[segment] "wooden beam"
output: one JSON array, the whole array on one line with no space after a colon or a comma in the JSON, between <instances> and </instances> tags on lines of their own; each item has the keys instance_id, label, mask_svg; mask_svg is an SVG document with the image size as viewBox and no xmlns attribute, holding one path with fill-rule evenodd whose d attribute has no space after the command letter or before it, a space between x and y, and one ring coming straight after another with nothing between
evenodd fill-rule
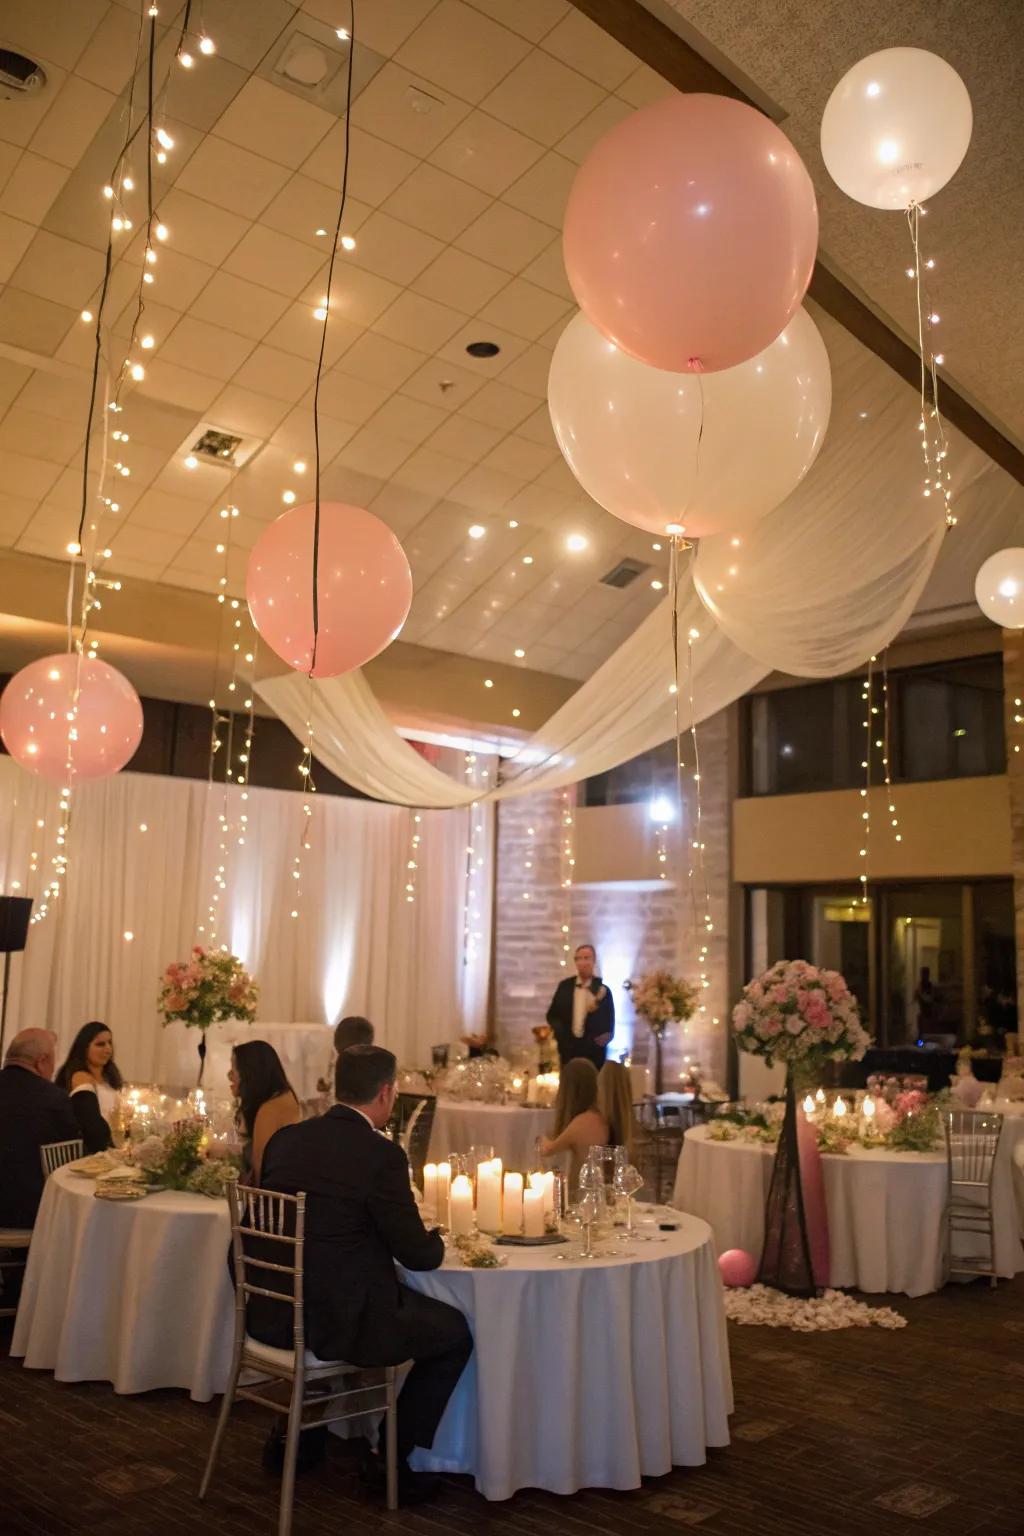
<instances>
[{"instance_id":1,"label":"wooden beam","mask_svg":"<svg viewBox=\"0 0 1024 1536\"><path fill-rule=\"evenodd\" d=\"M685 92L709 92L741 100L763 111L760 105L637 0L570 0L575 7L678 90ZM921 373L918 353L820 260L816 264L808 292L810 297L902 378L916 387ZM1024 485L1024 453L974 406L943 379L940 400L943 416L1016 480Z\"/></svg>"}]
</instances>

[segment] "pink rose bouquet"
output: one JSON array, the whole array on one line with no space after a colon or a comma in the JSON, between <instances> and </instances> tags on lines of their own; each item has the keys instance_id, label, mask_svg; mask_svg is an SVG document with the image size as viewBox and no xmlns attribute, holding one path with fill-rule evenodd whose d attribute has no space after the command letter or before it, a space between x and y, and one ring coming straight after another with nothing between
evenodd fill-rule
<instances>
[{"instance_id":1,"label":"pink rose bouquet","mask_svg":"<svg viewBox=\"0 0 1024 1536\"><path fill-rule=\"evenodd\" d=\"M188 962L172 962L166 969L161 981L157 1004L166 1025L177 1021L204 1031L213 1023L228 1019L254 1021L258 997L258 988L237 957L225 950L208 950L196 945Z\"/></svg>"},{"instance_id":2,"label":"pink rose bouquet","mask_svg":"<svg viewBox=\"0 0 1024 1536\"><path fill-rule=\"evenodd\" d=\"M800 960L779 962L745 987L741 999L733 1011L734 1032L738 1048L764 1057L770 1066L780 1061L787 1065L862 1058L871 1042L860 1021L858 1006L843 977L837 972L820 969Z\"/></svg>"}]
</instances>

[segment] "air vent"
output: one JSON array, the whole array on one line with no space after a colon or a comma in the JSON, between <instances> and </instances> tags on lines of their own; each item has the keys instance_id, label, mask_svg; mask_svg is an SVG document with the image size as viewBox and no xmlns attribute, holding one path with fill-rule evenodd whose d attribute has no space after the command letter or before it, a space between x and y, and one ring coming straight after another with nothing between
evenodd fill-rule
<instances>
[{"instance_id":1,"label":"air vent","mask_svg":"<svg viewBox=\"0 0 1024 1536\"><path fill-rule=\"evenodd\" d=\"M45 86L47 77L42 67L30 58L11 50L0 48L0 99L12 100L19 97L37 94Z\"/></svg>"},{"instance_id":2,"label":"air vent","mask_svg":"<svg viewBox=\"0 0 1024 1536\"><path fill-rule=\"evenodd\" d=\"M633 559L625 559L620 562L600 579L601 583L617 589L622 589L628 587L640 576L650 569L650 564Z\"/></svg>"},{"instance_id":3,"label":"air vent","mask_svg":"<svg viewBox=\"0 0 1024 1536\"><path fill-rule=\"evenodd\" d=\"M265 80L340 117L346 109L349 42L342 29L329 26L303 13L291 26L255 72ZM352 58L352 100L356 100L385 62L384 57L363 45L357 40Z\"/></svg>"},{"instance_id":4,"label":"air vent","mask_svg":"<svg viewBox=\"0 0 1024 1536\"><path fill-rule=\"evenodd\" d=\"M191 452L197 456L212 460L218 463L236 467L236 453L243 441L242 437L213 429L206 429L192 447Z\"/></svg>"},{"instance_id":5,"label":"air vent","mask_svg":"<svg viewBox=\"0 0 1024 1536\"><path fill-rule=\"evenodd\" d=\"M227 475L240 469L265 446L264 440L229 430L213 422L200 420L192 429L173 455L175 459L181 460L189 471L219 469Z\"/></svg>"}]
</instances>

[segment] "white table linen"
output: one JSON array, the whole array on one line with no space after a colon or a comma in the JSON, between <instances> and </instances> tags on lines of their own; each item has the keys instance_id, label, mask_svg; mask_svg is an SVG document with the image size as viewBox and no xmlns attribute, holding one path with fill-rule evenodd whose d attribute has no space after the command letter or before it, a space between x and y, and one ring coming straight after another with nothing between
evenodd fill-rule
<instances>
[{"instance_id":1,"label":"white table linen","mask_svg":"<svg viewBox=\"0 0 1024 1536\"><path fill-rule=\"evenodd\" d=\"M231 1224L226 1200L167 1190L130 1203L95 1199L95 1183L64 1167L48 1178L34 1230L10 1352L29 1368L51 1370L60 1381L109 1381L119 1394L171 1387L186 1389L195 1400L205 1401L224 1389L230 1363L233 1299L227 1263Z\"/></svg>"},{"instance_id":2,"label":"white table linen","mask_svg":"<svg viewBox=\"0 0 1024 1536\"><path fill-rule=\"evenodd\" d=\"M829 1225L830 1285L869 1293L900 1292L916 1297L939 1289L943 1283L947 1167L945 1153L900 1153L854 1146L846 1155L823 1155L822 1161ZM764 1234L764 1211L775 1148L743 1141L720 1142L709 1140L705 1126L686 1131L672 1203L678 1209L701 1217L711 1225L719 1253L735 1247L760 1257ZM1011 1182L1008 1142L1000 1146L993 1187L997 1273L1007 1279L1024 1269L1024 1261Z\"/></svg>"},{"instance_id":3,"label":"white table linen","mask_svg":"<svg viewBox=\"0 0 1024 1536\"><path fill-rule=\"evenodd\" d=\"M992 1106L993 1111L1002 1115L1004 1119L1002 1134L1004 1150L1008 1152L1012 1169L1012 1179L1017 1208L1019 1228L1024 1238L1024 1101L997 1099Z\"/></svg>"},{"instance_id":4,"label":"white table linen","mask_svg":"<svg viewBox=\"0 0 1024 1536\"><path fill-rule=\"evenodd\" d=\"M506 1169L528 1171L540 1165L535 1150L537 1137L550 1134L554 1123L553 1110L523 1107L519 1105L497 1105L440 1098L437 1103L430 1144L430 1159L437 1162L447 1159L450 1153L465 1155L474 1147L491 1147Z\"/></svg>"},{"instance_id":5,"label":"white table linen","mask_svg":"<svg viewBox=\"0 0 1024 1536\"><path fill-rule=\"evenodd\" d=\"M682 1216L678 1233L661 1233L665 1243L607 1243L613 1256L585 1263L557 1260L558 1247L500 1249L510 1257L506 1269L469 1270L451 1259L439 1271L403 1275L408 1285L461 1309L469 1319L475 1338L475 1352L445 1412L431 1451L417 1450L413 1465L421 1469L474 1474L477 1490L490 1500L503 1500L525 1487L567 1495L585 1487L636 1489L644 1476L662 1476L674 1466L703 1465L707 1448L728 1445L732 1392L721 1283L710 1230L704 1221Z\"/></svg>"}]
</instances>

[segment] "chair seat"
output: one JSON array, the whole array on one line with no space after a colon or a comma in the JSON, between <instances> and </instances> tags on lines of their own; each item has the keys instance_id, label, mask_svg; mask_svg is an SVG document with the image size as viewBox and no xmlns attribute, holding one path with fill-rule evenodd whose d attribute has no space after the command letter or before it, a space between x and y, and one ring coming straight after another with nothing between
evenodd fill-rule
<instances>
[{"instance_id":1,"label":"chair seat","mask_svg":"<svg viewBox=\"0 0 1024 1536\"><path fill-rule=\"evenodd\" d=\"M21 1229L0 1227L0 1248L14 1249L19 1248L29 1248L32 1236L32 1229Z\"/></svg>"},{"instance_id":2,"label":"chair seat","mask_svg":"<svg viewBox=\"0 0 1024 1536\"><path fill-rule=\"evenodd\" d=\"M295 1371L295 1351L271 1346L246 1335L245 1342L245 1353L251 1359L258 1360L282 1370ZM358 1369L342 1361L322 1361L308 1348L305 1352L304 1363L307 1372L330 1372L340 1374L351 1372Z\"/></svg>"}]
</instances>

